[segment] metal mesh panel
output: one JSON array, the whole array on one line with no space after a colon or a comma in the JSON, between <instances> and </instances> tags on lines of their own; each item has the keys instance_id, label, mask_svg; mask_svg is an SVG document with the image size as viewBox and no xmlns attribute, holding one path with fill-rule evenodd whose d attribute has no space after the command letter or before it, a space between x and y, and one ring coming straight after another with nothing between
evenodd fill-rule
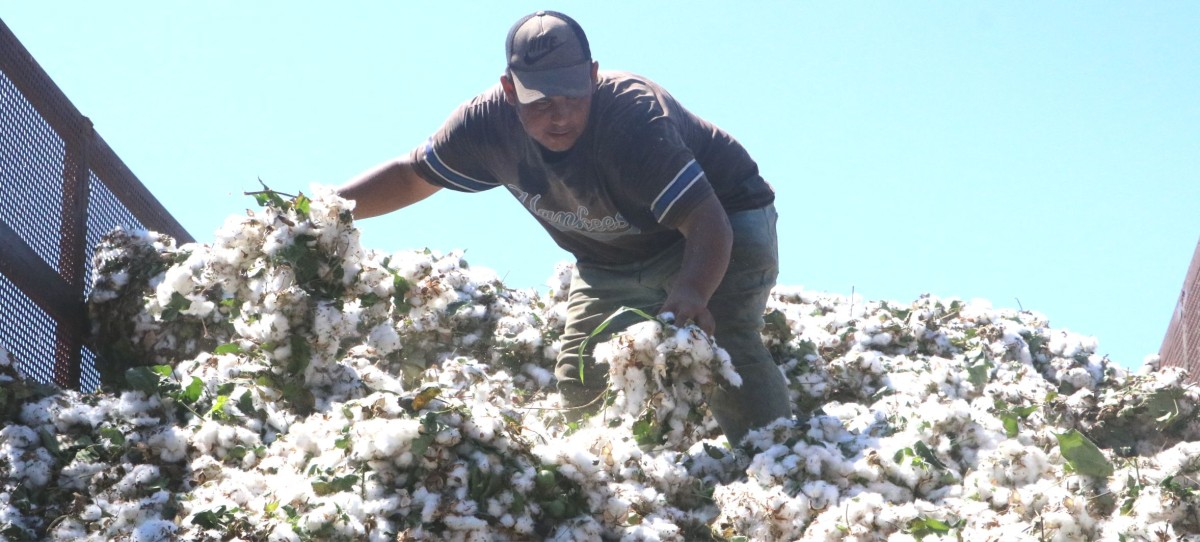
<instances>
[{"instance_id":1,"label":"metal mesh panel","mask_svg":"<svg viewBox=\"0 0 1200 542\"><path fill-rule=\"evenodd\" d=\"M90 188L86 229L86 256L85 295L90 294L92 288L93 274L92 258L96 247L102 236L119 225L127 230L138 229L146 229L143 225L121 202L94 171L90 173L89 184Z\"/></svg>"},{"instance_id":2,"label":"metal mesh panel","mask_svg":"<svg viewBox=\"0 0 1200 542\"><path fill-rule=\"evenodd\" d=\"M193 239L146 189L41 68L8 27L0 19L0 341L23 365L23 370L37 380L90 391L99 387L94 346L90 342L83 299L90 292L92 277L91 257L101 236L115 226L151 229L171 235L183 243Z\"/></svg>"},{"instance_id":3,"label":"metal mesh panel","mask_svg":"<svg viewBox=\"0 0 1200 542\"><path fill-rule=\"evenodd\" d=\"M82 351L82 370L80 391L87 392L93 392L99 389L100 383L99 374L96 368L96 354L85 346Z\"/></svg>"},{"instance_id":4,"label":"metal mesh panel","mask_svg":"<svg viewBox=\"0 0 1200 542\"><path fill-rule=\"evenodd\" d=\"M1162 365L1183 367L1188 370L1190 381L1200 383L1200 242L1198 242L1182 288L1178 302L1160 351Z\"/></svg>"},{"instance_id":5,"label":"metal mesh panel","mask_svg":"<svg viewBox=\"0 0 1200 542\"><path fill-rule=\"evenodd\" d=\"M8 77L0 72L0 220L11 227L46 263L59 272L60 251L59 232L61 228L63 178L65 158L65 143L20 93Z\"/></svg>"},{"instance_id":6,"label":"metal mesh panel","mask_svg":"<svg viewBox=\"0 0 1200 542\"><path fill-rule=\"evenodd\" d=\"M42 383L55 383L54 376L57 322L34 304L33 301L4 276L0 274L0 322L4 322L0 329L0 342L18 363L22 371L31 378Z\"/></svg>"}]
</instances>

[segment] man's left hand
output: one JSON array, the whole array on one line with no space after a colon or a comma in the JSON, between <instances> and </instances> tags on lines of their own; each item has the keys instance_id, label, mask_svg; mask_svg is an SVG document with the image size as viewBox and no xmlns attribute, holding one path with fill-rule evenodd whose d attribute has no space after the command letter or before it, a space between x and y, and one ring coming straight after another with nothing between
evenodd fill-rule
<instances>
[{"instance_id":1,"label":"man's left hand","mask_svg":"<svg viewBox=\"0 0 1200 542\"><path fill-rule=\"evenodd\" d=\"M693 322L702 330L709 334L713 333L715 329L715 321L705 303L706 299L696 292L683 288L677 288L669 294L660 312L661 313L671 313L674 317L674 321L677 326L683 326Z\"/></svg>"}]
</instances>

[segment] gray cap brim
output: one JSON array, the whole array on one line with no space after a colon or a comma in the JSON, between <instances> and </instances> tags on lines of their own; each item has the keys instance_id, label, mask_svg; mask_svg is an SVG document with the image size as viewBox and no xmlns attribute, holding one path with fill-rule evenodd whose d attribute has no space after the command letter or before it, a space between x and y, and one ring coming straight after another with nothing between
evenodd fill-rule
<instances>
[{"instance_id":1,"label":"gray cap brim","mask_svg":"<svg viewBox=\"0 0 1200 542\"><path fill-rule=\"evenodd\" d=\"M575 97L582 97L591 94L592 90L591 70L592 64L589 60L575 65L555 69L532 71L511 70L512 77L519 102L523 104L528 104L546 97L560 96Z\"/></svg>"}]
</instances>

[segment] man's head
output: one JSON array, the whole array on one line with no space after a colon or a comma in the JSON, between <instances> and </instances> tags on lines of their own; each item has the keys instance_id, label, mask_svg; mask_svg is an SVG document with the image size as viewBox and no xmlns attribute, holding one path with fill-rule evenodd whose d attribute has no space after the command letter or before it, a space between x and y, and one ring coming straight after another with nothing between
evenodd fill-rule
<instances>
[{"instance_id":1,"label":"man's head","mask_svg":"<svg viewBox=\"0 0 1200 542\"><path fill-rule=\"evenodd\" d=\"M518 101L523 104L528 104L543 98L556 96L581 97L591 94L592 87L591 74L592 61L589 43L581 27L571 18L561 13L550 11L540 11L524 17L515 23L508 33L506 44L508 73L514 84Z\"/></svg>"},{"instance_id":2,"label":"man's head","mask_svg":"<svg viewBox=\"0 0 1200 542\"><path fill-rule=\"evenodd\" d=\"M516 106L523 125L530 136L550 150L561 151L570 149L586 127L592 94L596 84L598 65L592 61L589 43L581 27L570 17L554 11L540 11L520 19L509 31L506 42L507 70L501 81L508 101Z\"/></svg>"}]
</instances>

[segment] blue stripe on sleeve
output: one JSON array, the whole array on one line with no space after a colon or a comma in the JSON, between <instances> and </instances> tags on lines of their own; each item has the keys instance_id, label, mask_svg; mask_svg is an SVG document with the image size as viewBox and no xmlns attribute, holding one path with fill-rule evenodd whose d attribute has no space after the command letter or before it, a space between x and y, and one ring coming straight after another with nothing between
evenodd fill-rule
<instances>
[{"instance_id":1,"label":"blue stripe on sleeve","mask_svg":"<svg viewBox=\"0 0 1200 542\"><path fill-rule=\"evenodd\" d=\"M661 222L675 204L697 180L705 174L699 163L693 159L682 168L671 182L661 191L652 204L651 207L656 219Z\"/></svg>"},{"instance_id":2,"label":"blue stripe on sleeve","mask_svg":"<svg viewBox=\"0 0 1200 542\"><path fill-rule=\"evenodd\" d=\"M452 185L468 192L479 192L496 186L496 184L482 181L472 178L457 171L447 165L441 160L433 146L431 139L425 143L424 156L426 161L430 168L444 180Z\"/></svg>"}]
</instances>

